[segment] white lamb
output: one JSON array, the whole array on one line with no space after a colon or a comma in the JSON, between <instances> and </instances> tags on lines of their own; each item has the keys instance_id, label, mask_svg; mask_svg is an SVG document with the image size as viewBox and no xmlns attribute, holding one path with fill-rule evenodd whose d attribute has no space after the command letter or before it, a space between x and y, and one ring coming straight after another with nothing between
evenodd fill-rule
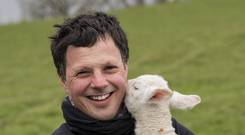
<instances>
[{"instance_id":1,"label":"white lamb","mask_svg":"<svg viewBox=\"0 0 245 135\"><path fill-rule=\"evenodd\" d=\"M125 99L125 102L128 109L132 114L136 120L136 126L135 131L136 135L176 135L175 130L172 126L170 107L180 109L190 109L201 102L200 97L196 95L183 95L170 89L166 80L164 80L161 76L155 75L143 75L133 79L129 80L128 85L127 95Z\"/></svg>"}]
</instances>

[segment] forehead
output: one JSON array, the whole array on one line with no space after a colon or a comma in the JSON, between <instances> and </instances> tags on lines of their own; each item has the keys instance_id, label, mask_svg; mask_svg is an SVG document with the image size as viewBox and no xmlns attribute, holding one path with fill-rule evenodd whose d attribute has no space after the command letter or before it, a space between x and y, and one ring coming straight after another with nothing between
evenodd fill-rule
<instances>
[{"instance_id":1,"label":"forehead","mask_svg":"<svg viewBox=\"0 0 245 135\"><path fill-rule=\"evenodd\" d=\"M121 55L119 50L116 46L112 38L108 37L107 38L101 39L101 38L91 47L79 47L69 46L67 50L66 57L67 66L73 64L71 65L82 64L88 64L106 62L121 62Z\"/></svg>"}]
</instances>

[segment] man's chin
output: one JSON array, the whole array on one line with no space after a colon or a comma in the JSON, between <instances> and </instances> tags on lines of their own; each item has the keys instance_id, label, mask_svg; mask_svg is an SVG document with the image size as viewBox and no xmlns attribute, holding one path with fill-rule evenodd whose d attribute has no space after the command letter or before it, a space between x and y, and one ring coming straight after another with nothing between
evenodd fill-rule
<instances>
[{"instance_id":1,"label":"man's chin","mask_svg":"<svg viewBox=\"0 0 245 135\"><path fill-rule=\"evenodd\" d=\"M120 108L115 105L115 104L111 103L113 104L108 104L110 105L105 108L98 108L100 109L96 108L94 114L93 118L94 117L96 119L104 121L113 119L117 114L119 109Z\"/></svg>"},{"instance_id":2,"label":"man's chin","mask_svg":"<svg viewBox=\"0 0 245 135\"><path fill-rule=\"evenodd\" d=\"M103 121L105 121L113 119L116 115L118 113L112 112L106 113L105 111L105 114L102 114L91 116L92 117L95 119Z\"/></svg>"}]
</instances>

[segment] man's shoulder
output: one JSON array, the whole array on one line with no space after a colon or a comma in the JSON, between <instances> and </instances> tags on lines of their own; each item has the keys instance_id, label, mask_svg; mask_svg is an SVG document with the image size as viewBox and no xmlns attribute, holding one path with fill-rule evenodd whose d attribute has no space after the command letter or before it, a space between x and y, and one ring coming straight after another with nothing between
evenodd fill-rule
<instances>
[{"instance_id":1,"label":"man's shoulder","mask_svg":"<svg viewBox=\"0 0 245 135\"><path fill-rule=\"evenodd\" d=\"M66 123L64 123L60 125L60 127L55 130L52 134L53 135L74 135L69 129Z\"/></svg>"},{"instance_id":2,"label":"man's shoulder","mask_svg":"<svg viewBox=\"0 0 245 135\"><path fill-rule=\"evenodd\" d=\"M194 135L194 133L193 133L188 129L179 123L173 118L172 119L172 124L175 129L176 134L181 135Z\"/></svg>"}]
</instances>

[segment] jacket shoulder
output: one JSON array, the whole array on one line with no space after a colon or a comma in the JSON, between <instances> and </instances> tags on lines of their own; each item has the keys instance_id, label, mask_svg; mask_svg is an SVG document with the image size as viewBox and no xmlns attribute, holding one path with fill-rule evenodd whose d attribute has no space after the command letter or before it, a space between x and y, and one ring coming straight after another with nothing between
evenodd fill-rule
<instances>
[{"instance_id":1,"label":"jacket shoulder","mask_svg":"<svg viewBox=\"0 0 245 135\"><path fill-rule=\"evenodd\" d=\"M195 134L188 129L179 123L177 122L178 121L173 118L172 119L172 124L175 129L176 134L181 135L193 135Z\"/></svg>"},{"instance_id":2,"label":"jacket shoulder","mask_svg":"<svg viewBox=\"0 0 245 135\"><path fill-rule=\"evenodd\" d=\"M69 129L66 123L64 123L60 125L60 127L55 130L51 135L74 135Z\"/></svg>"}]
</instances>

